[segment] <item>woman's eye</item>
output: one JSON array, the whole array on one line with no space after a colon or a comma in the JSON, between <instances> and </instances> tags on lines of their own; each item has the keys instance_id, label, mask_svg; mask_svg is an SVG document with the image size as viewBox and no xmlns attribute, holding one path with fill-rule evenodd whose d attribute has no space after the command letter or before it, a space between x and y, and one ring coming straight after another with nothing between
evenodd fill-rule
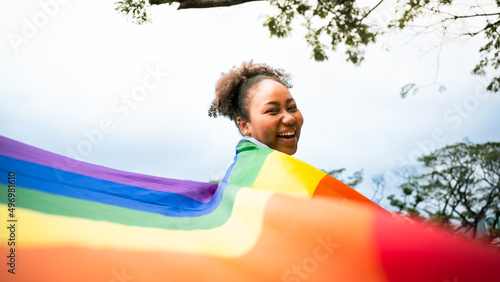
<instances>
[{"instance_id":1,"label":"woman's eye","mask_svg":"<svg viewBox=\"0 0 500 282\"><path fill-rule=\"evenodd\" d=\"M292 106L287 109L290 111L296 111L297 110L297 106L295 105Z\"/></svg>"},{"instance_id":2,"label":"woman's eye","mask_svg":"<svg viewBox=\"0 0 500 282\"><path fill-rule=\"evenodd\" d=\"M268 109L266 112L266 113L270 113L274 114L279 112L279 110L275 108L270 108L272 109Z\"/></svg>"}]
</instances>

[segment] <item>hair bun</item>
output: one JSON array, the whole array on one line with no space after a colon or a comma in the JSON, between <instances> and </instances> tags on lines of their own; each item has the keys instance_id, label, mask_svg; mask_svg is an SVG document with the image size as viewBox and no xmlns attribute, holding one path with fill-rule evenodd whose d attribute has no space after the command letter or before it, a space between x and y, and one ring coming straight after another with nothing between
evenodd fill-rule
<instances>
[{"instance_id":1,"label":"hair bun","mask_svg":"<svg viewBox=\"0 0 500 282\"><path fill-rule=\"evenodd\" d=\"M239 68L235 66L227 73L222 73L220 78L217 82L215 92L215 97L208 111L208 115L215 118L221 115L235 121L239 115L248 120L248 115L246 106L248 90L264 79L273 79L282 84L289 89L293 86L289 83L290 75L281 69L276 69L264 64L255 64L252 60L248 62L243 62ZM245 83L248 82L253 81L250 83Z\"/></svg>"}]
</instances>

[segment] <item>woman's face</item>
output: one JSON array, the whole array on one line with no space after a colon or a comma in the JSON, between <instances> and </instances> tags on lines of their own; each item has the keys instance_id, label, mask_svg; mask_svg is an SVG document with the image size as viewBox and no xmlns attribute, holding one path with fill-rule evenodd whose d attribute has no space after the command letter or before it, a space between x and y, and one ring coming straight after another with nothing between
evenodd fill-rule
<instances>
[{"instance_id":1,"label":"woman's face","mask_svg":"<svg viewBox=\"0 0 500 282\"><path fill-rule=\"evenodd\" d=\"M303 122L303 118L301 113L298 109L295 101L287 88L280 83L271 79L265 79L258 84L255 88L251 90L253 95L248 106L248 109L250 121L244 121L240 118L238 118L240 129L245 136L250 136L263 143L271 148L282 152L291 155L296 152L301 129Z\"/></svg>"}]
</instances>

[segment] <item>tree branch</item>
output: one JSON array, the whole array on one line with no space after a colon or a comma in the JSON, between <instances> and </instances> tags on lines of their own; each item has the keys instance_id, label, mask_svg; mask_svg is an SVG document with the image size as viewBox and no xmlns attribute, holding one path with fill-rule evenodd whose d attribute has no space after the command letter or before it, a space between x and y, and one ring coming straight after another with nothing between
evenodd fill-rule
<instances>
[{"instance_id":1,"label":"tree branch","mask_svg":"<svg viewBox=\"0 0 500 282\"><path fill-rule=\"evenodd\" d=\"M500 24L500 20L499 20L495 22L487 25L482 29L476 32L470 33L465 33L462 35L468 35L472 37L482 32L499 24Z\"/></svg>"},{"instance_id":2,"label":"tree branch","mask_svg":"<svg viewBox=\"0 0 500 282\"><path fill-rule=\"evenodd\" d=\"M456 211L456 209L454 209L453 212L457 214L459 218L461 218L463 223L468 224L466 225L470 227L466 230L468 231L469 229L474 227L474 224L470 222L469 221L463 214L463 213ZM466 228L463 224L462 227L465 227Z\"/></svg>"},{"instance_id":3,"label":"tree branch","mask_svg":"<svg viewBox=\"0 0 500 282\"><path fill-rule=\"evenodd\" d=\"M264 0L180 0L176 1L172 0L148 0L151 5L157 5L176 2L180 3L179 10L182 9L203 8L222 7L232 6L241 4L249 2L260 1L266 1Z\"/></svg>"},{"instance_id":4,"label":"tree branch","mask_svg":"<svg viewBox=\"0 0 500 282\"><path fill-rule=\"evenodd\" d=\"M366 13L359 21L360 22L361 22L374 10L385 0L380 0L377 4Z\"/></svg>"},{"instance_id":5,"label":"tree branch","mask_svg":"<svg viewBox=\"0 0 500 282\"><path fill-rule=\"evenodd\" d=\"M496 16L500 16L500 12L497 13L483 14L465 15L459 16L461 15L450 15L454 18L451 19L471 18L474 17L481 17Z\"/></svg>"},{"instance_id":6,"label":"tree branch","mask_svg":"<svg viewBox=\"0 0 500 282\"><path fill-rule=\"evenodd\" d=\"M148 0L151 6L152 5L159 5L164 4L171 3L174 1L160 0Z\"/></svg>"}]
</instances>

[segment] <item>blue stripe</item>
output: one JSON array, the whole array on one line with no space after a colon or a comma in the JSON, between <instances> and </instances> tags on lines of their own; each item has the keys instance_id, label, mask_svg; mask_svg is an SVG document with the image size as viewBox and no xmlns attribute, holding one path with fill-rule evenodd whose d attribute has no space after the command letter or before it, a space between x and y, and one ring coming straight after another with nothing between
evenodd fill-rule
<instances>
[{"instance_id":1,"label":"blue stripe","mask_svg":"<svg viewBox=\"0 0 500 282\"><path fill-rule=\"evenodd\" d=\"M186 196L174 193L144 189L144 188L122 184L86 176L8 157L4 156L0 156L0 170L5 177L0 177L0 183L7 184L7 174L10 170L16 172L16 185L26 188L53 194L123 207L131 209L160 214L173 217L192 217L201 216L209 213L216 209L220 202L226 185L219 185L214 197L210 202L202 203ZM64 179L58 179L56 175L61 175L63 172L65 176Z\"/></svg>"}]
</instances>

